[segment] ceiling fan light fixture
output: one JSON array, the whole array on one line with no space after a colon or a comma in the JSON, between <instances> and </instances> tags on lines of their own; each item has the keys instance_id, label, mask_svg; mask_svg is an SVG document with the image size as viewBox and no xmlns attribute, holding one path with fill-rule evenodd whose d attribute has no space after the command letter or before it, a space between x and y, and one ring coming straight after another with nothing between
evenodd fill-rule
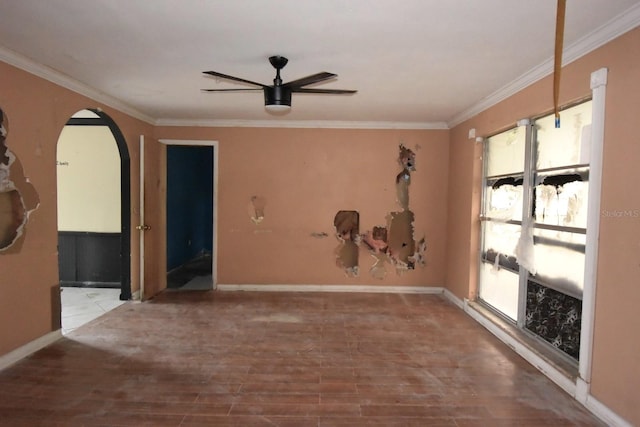
<instances>
[{"instance_id":1,"label":"ceiling fan light fixture","mask_svg":"<svg viewBox=\"0 0 640 427\"><path fill-rule=\"evenodd\" d=\"M291 106L290 105L280 104L268 104L264 106L268 113L278 114L283 114L291 110Z\"/></svg>"},{"instance_id":2,"label":"ceiling fan light fixture","mask_svg":"<svg viewBox=\"0 0 640 427\"><path fill-rule=\"evenodd\" d=\"M281 86L274 86L272 87L265 87L264 89L265 109L269 112L282 114L291 110L291 91Z\"/></svg>"},{"instance_id":3,"label":"ceiling fan light fixture","mask_svg":"<svg viewBox=\"0 0 640 427\"><path fill-rule=\"evenodd\" d=\"M204 71L203 73L217 78L221 78L237 82L248 84L257 87L252 89L203 89L207 92L218 92L263 90L265 108L268 113L281 115L288 113L291 109L291 105L292 93L323 94L352 94L358 92L354 90L330 89L305 88L306 86L330 80L338 76L336 74L325 72L321 72L285 83L281 80L280 71L287 63L288 59L282 56L276 56L269 57L270 64L276 69L276 75L273 81L273 85L267 85L257 82L213 71Z\"/></svg>"}]
</instances>

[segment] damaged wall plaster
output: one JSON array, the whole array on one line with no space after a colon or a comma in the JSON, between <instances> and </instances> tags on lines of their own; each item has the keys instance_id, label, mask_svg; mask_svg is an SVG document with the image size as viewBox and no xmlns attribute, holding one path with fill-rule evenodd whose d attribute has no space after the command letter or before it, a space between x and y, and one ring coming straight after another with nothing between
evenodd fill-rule
<instances>
[{"instance_id":1,"label":"damaged wall plaster","mask_svg":"<svg viewBox=\"0 0 640 427\"><path fill-rule=\"evenodd\" d=\"M359 249L358 245L360 240L359 229L359 213L355 211L339 211L334 218L334 224L336 232L336 236L341 243L336 249L336 262L339 268L343 268L348 276L355 277L358 275L358 268Z\"/></svg>"},{"instance_id":2,"label":"damaged wall plaster","mask_svg":"<svg viewBox=\"0 0 640 427\"><path fill-rule=\"evenodd\" d=\"M0 254L12 248L18 252L20 248L16 244L25 233L25 228L30 214L39 204L39 198L33 187L23 173L21 164L17 158L8 148L6 141L8 133L8 120L2 109L0 109Z\"/></svg>"},{"instance_id":3,"label":"damaged wall plaster","mask_svg":"<svg viewBox=\"0 0 640 427\"><path fill-rule=\"evenodd\" d=\"M264 219L265 214L266 200L264 197L253 195L250 200L249 210L251 219L256 225L261 223Z\"/></svg>"},{"instance_id":4,"label":"damaged wall plaster","mask_svg":"<svg viewBox=\"0 0 640 427\"><path fill-rule=\"evenodd\" d=\"M383 280L387 273L385 264L388 262L388 232L387 227L379 226L375 226L371 231L367 231L363 236L362 240L370 250L371 254L375 261L370 270L371 275L375 278Z\"/></svg>"},{"instance_id":5,"label":"damaged wall plaster","mask_svg":"<svg viewBox=\"0 0 640 427\"><path fill-rule=\"evenodd\" d=\"M424 253L426 249L426 241L424 237L418 241L414 240L414 214L409 208L409 187L411 183L411 172L415 171L415 152L401 144L399 148L399 154L398 161L403 170L396 177L396 183L398 202L403 210L399 212L392 212L387 216L388 230L388 257L398 273L408 270L415 269L416 265L425 266Z\"/></svg>"},{"instance_id":6,"label":"damaged wall plaster","mask_svg":"<svg viewBox=\"0 0 640 427\"><path fill-rule=\"evenodd\" d=\"M369 271L374 278L382 279L387 275L386 264L391 263L399 274L404 271L414 269L416 265L425 265L424 253L426 249L426 241L424 237L416 242L414 238L414 214L409 209L409 189L411 174L415 169L415 153L401 144L399 148L399 154L398 161L402 170L396 177L397 200L403 211L389 213L386 226L377 226L361 235L359 233L359 214L354 211L341 211L336 214L334 221L337 236L342 244L336 249L337 265L346 270L347 276L358 276L358 255L360 242L363 242L375 261Z\"/></svg>"},{"instance_id":7,"label":"damaged wall plaster","mask_svg":"<svg viewBox=\"0 0 640 427\"><path fill-rule=\"evenodd\" d=\"M397 269L405 270L414 268L415 266L411 259L416 249L416 245L413 237L414 231L413 227L414 215L410 210L404 210L400 212L393 212L388 216L389 230L389 255Z\"/></svg>"},{"instance_id":8,"label":"damaged wall plaster","mask_svg":"<svg viewBox=\"0 0 640 427\"><path fill-rule=\"evenodd\" d=\"M398 161L403 170L396 176L396 186L397 200L403 209L407 210L409 205L410 172L415 171L415 153L401 144L399 147L400 151Z\"/></svg>"}]
</instances>

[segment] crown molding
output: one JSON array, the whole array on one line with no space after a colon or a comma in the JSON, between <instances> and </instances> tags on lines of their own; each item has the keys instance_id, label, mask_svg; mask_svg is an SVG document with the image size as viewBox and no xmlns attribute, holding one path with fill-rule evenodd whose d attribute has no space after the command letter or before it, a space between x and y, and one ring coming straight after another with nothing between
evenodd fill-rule
<instances>
[{"instance_id":1,"label":"crown molding","mask_svg":"<svg viewBox=\"0 0 640 427\"><path fill-rule=\"evenodd\" d=\"M169 126L176 127L180 126L191 127L245 127L278 128L319 128L342 129L404 129L427 130L444 130L449 129L445 122L396 122L374 121L339 121L317 120L208 120L204 119L200 120L182 119L160 119L155 122L155 126Z\"/></svg>"},{"instance_id":2,"label":"crown molding","mask_svg":"<svg viewBox=\"0 0 640 427\"><path fill-rule=\"evenodd\" d=\"M570 45L563 50L563 58L562 65L564 66L574 61L638 26L640 22L640 2L629 9ZM451 118L447 123L448 128L452 128L484 111L552 73L554 59L550 58L541 64L535 67L503 87L484 98L475 105Z\"/></svg>"},{"instance_id":3,"label":"crown molding","mask_svg":"<svg viewBox=\"0 0 640 427\"><path fill-rule=\"evenodd\" d=\"M38 63L28 58L0 45L0 60L25 71L84 96L113 108L128 115L153 125L156 120L125 103L115 98L97 90L49 67Z\"/></svg>"}]
</instances>

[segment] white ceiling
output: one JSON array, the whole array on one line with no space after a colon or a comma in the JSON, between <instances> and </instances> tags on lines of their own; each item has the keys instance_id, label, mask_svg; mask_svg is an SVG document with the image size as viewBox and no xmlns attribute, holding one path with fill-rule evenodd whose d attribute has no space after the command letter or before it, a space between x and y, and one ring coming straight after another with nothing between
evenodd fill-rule
<instances>
[{"instance_id":1,"label":"white ceiling","mask_svg":"<svg viewBox=\"0 0 640 427\"><path fill-rule=\"evenodd\" d=\"M445 127L456 123L523 84L550 73L554 48L556 0L151 0L0 0L0 58L84 93L100 96L100 100L154 123L230 123L236 121L256 123L351 122L410 127ZM565 62L570 61L640 23L640 0L568 0L565 31ZM281 75L285 82L322 71L339 74L336 79L314 87L359 90L356 95L293 94L291 113L275 117L265 111L262 92L202 93L201 88L238 88L247 86L202 75L202 71L212 70L271 85L275 72L266 58L277 53L290 58Z\"/></svg>"}]
</instances>

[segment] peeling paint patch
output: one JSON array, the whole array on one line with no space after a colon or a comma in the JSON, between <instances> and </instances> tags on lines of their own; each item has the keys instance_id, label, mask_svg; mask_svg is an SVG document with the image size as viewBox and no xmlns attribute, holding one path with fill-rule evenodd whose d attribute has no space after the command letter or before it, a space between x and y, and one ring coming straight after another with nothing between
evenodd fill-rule
<instances>
[{"instance_id":1,"label":"peeling paint patch","mask_svg":"<svg viewBox=\"0 0 640 427\"><path fill-rule=\"evenodd\" d=\"M29 180L23 174L21 165L17 158L8 148L6 141L8 133L8 122L5 113L0 108L0 253L12 247L19 249L14 246L24 234L30 213L39 206L39 198Z\"/></svg>"},{"instance_id":2,"label":"peeling paint patch","mask_svg":"<svg viewBox=\"0 0 640 427\"><path fill-rule=\"evenodd\" d=\"M251 219L256 225L261 223L264 219L265 214L266 200L264 197L256 196L252 196L250 202L250 215Z\"/></svg>"},{"instance_id":3,"label":"peeling paint patch","mask_svg":"<svg viewBox=\"0 0 640 427\"><path fill-rule=\"evenodd\" d=\"M336 258L336 263L340 268L344 269L347 276L352 277L358 276L358 268L359 249L358 245L360 241L359 228L359 213L355 211L339 211L334 218L334 224L336 232L336 236L340 243L335 252Z\"/></svg>"}]
</instances>

